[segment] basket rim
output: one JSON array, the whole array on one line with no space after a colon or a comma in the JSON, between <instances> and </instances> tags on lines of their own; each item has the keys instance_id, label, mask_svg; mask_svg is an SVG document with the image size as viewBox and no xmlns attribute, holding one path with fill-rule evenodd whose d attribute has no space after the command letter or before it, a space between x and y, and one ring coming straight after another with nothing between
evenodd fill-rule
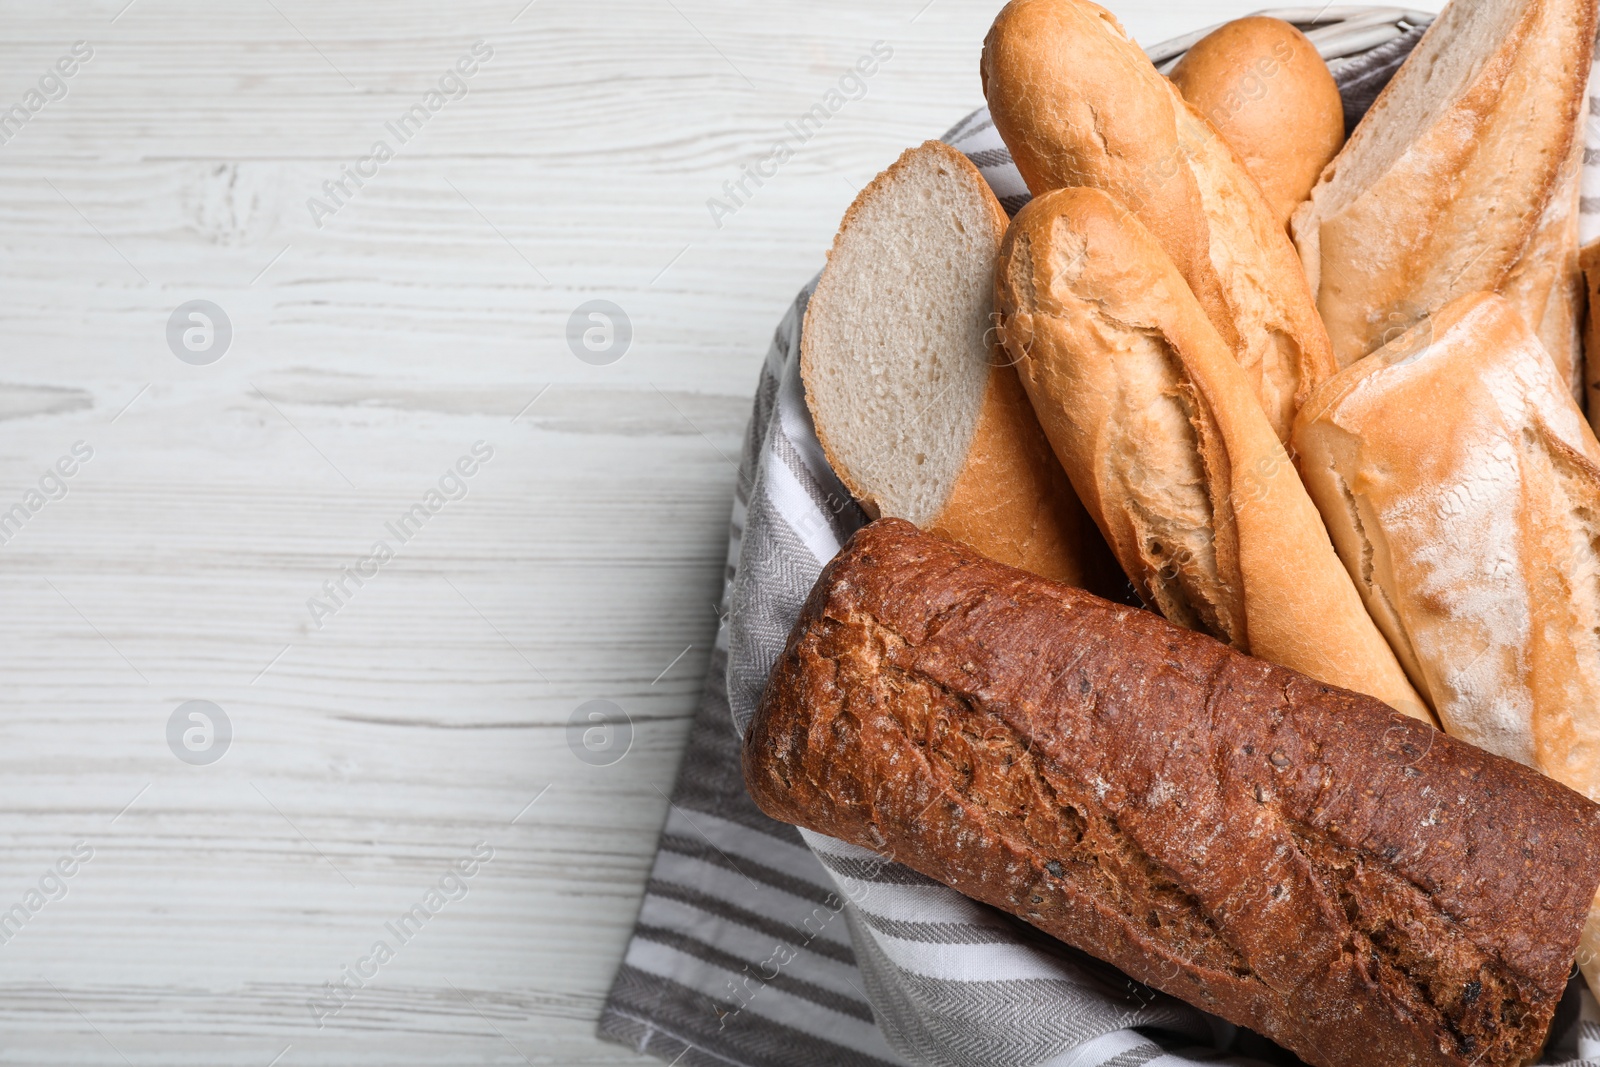
<instances>
[{"instance_id":1,"label":"basket rim","mask_svg":"<svg viewBox=\"0 0 1600 1067\"><path fill-rule=\"evenodd\" d=\"M1251 15L1277 18L1291 23L1304 32L1329 64L1377 47L1433 20L1437 14L1412 8L1366 5L1342 5L1319 8L1307 7L1270 8L1257 11ZM1204 37L1233 20L1226 20L1161 42L1144 49L1147 55L1163 74L1168 73L1187 50Z\"/></svg>"}]
</instances>

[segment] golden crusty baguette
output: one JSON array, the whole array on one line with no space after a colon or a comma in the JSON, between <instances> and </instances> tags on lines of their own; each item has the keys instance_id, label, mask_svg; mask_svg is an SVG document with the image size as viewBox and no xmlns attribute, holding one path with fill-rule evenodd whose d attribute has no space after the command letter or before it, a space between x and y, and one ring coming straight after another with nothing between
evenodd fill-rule
<instances>
[{"instance_id":1,"label":"golden crusty baguette","mask_svg":"<svg viewBox=\"0 0 1600 1067\"><path fill-rule=\"evenodd\" d=\"M1491 293L1459 297L1402 337L1348 368L1318 390L1299 415L1294 438L1306 485L1321 509L1339 551L1373 615L1450 734L1534 767L1593 800L1600 798L1600 445L1541 344L1513 303ZM1600 987L1600 958L1580 961L1592 986ZM1600 947L1600 929L1591 929L1585 939Z\"/></svg>"},{"instance_id":2,"label":"golden crusty baguette","mask_svg":"<svg viewBox=\"0 0 1600 1067\"><path fill-rule=\"evenodd\" d=\"M1241 367L1279 439L1287 442L1295 413L1314 387L1335 372L1331 350L1293 246L1256 185L1228 144L1155 68L1108 11L1086 0L1013 0L1000 12L985 42L981 73L993 120L1032 192L1077 186L1103 189L1127 206L1167 253Z\"/></svg>"},{"instance_id":3,"label":"golden crusty baguette","mask_svg":"<svg viewBox=\"0 0 1600 1067\"><path fill-rule=\"evenodd\" d=\"M1433 720L1366 610L1288 456L1251 394L1249 383L1154 236L1104 191L1066 188L1037 197L1015 218L1002 248L996 286L1004 342L1063 467L1140 594L1175 623L1209 633L1238 649L1328 682L1376 697L1408 715Z\"/></svg>"},{"instance_id":4,"label":"golden crusty baguette","mask_svg":"<svg viewBox=\"0 0 1600 1067\"><path fill-rule=\"evenodd\" d=\"M808 406L831 467L871 516L901 517L1013 566L1116 598L1126 584L1052 453L1013 371L998 355L992 334L993 270L1008 218L976 168L961 152L932 140L905 153L861 192L845 216L803 323L801 366Z\"/></svg>"},{"instance_id":5,"label":"golden crusty baguette","mask_svg":"<svg viewBox=\"0 0 1600 1067\"><path fill-rule=\"evenodd\" d=\"M1573 153L1579 149L1597 14L1596 0L1455 0L1439 15L1324 174L1291 225L1341 368L1375 351L1451 300L1474 291L1496 291L1513 299L1530 323L1557 344L1552 353L1568 372L1576 361L1559 333L1573 317L1571 305L1550 300L1559 275L1567 294L1576 233L1569 228L1577 205Z\"/></svg>"},{"instance_id":6,"label":"golden crusty baguette","mask_svg":"<svg viewBox=\"0 0 1600 1067\"><path fill-rule=\"evenodd\" d=\"M1277 18L1252 16L1226 23L1193 45L1168 75L1187 101L1212 124L1239 156L1249 175L1255 180L1279 224L1286 229L1291 215L1309 195L1323 169L1343 145L1346 131L1343 102L1331 72L1312 42L1292 24Z\"/></svg>"}]
</instances>

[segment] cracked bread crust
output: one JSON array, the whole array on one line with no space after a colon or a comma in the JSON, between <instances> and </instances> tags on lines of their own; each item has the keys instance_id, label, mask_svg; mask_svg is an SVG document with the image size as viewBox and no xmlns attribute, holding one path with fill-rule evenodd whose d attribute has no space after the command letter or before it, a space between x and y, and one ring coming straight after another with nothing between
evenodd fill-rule
<instances>
[{"instance_id":1,"label":"cracked bread crust","mask_svg":"<svg viewBox=\"0 0 1600 1067\"><path fill-rule=\"evenodd\" d=\"M1254 398L1247 381L1154 236L1104 191L1078 188L1044 192L1021 210L1004 239L995 280L1002 336L1042 425L1074 487L1142 596L1172 622L1209 633L1245 652L1382 701L1430 723L1432 716L1372 619L1332 545L1324 521Z\"/></svg>"},{"instance_id":2,"label":"cracked bread crust","mask_svg":"<svg viewBox=\"0 0 1600 1067\"><path fill-rule=\"evenodd\" d=\"M768 815L877 850L1117 966L1133 977L1274 1039L1314 1065L1521 1065L1537 1059L1572 965L1581 925L1600 878L1600 807L1529 769L1458 742L1369 698L1323 685L1141 612L1003 566L892 519L861 530L821 576L745 736L744 771L752 796Z\"/></svg>"}]
</instances>

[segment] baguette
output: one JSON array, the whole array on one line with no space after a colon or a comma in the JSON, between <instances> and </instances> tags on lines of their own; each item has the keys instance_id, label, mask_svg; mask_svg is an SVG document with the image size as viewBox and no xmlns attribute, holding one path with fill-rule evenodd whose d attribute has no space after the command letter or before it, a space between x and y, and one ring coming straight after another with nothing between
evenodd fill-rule
<instances>
[{"instance_id":1,"label":"baguette","mask_svg":"<svg viewBox=\"0 0 1600 1067\"><path fill-rule=\"evenodd\" d=\"M1289 220L1345 141L1344 103L1331 72L1312 42L1292 24L1277 18L1251 16L1227 23L1193 45L1168 75L1186 100L1206 118L1236 152L1250 177L1256 182L1279 225L1287 231Z\"/></svg>"},{"instance_id":2,"label":"baguette","mask_svg":"<svg viewBox=\"0 0 1600 1067\"><path fill-rule=\"evenodd\" d=\"M1565 988L1585 910L1600 880L1600 809L1572 791L1517 764L1455 741L1368 698L1324 686L1138 611L1002 566L889 519L860 530L816 583L743 740L744 776L752 798L767 815L870 848L1012 914L1157 988L1273 1039L1316 1067L1514 1067L1535 1061Z\"/></svg>"},{"instance_id":3,"label":"baguette","mask_svg":"<svg viewBox=\"0 0 1600 1067\"><path fill-rule=\"evenodd\" d=\"M1555 340L1573 313L1570 303L1550 296L1557 283L1571 301L1571 259L1576 247L1576 164L1597 15L1596 0L1456 0L1436 19L1297 213L1292 226L1341 368L1374 351L1456 297L1479 291L1497 291L1513 298L1531 325ZM1576 363L1568 342L1551 352L1569 371Z\"/></svg>"},{"instance_id":4,"label":"baguette","mask_svg":"<svg viewBox=\"0 0 1600 1067\"><path fill-rule=\"evenodd\" d=\"M1301 412L1295 435L1307 487L1320 505L1341 554L1379 624L1451 735L1534 767L1596 801L1600 796L1600 446L1538 340L1513 305L1495 294L1468 294L1435 313L1431 320L1327 382ZM1600 958L1583 961L1591 986L1600 990Z\"/></svg>"},{"instance_id":5,"label":"baguette","mask_svg":"<svg viewBox=\"0 0 1600 1067\"><path fill-rule=\"evenodd\" d=\"M1227 143L1154 67L1108 11L1086 0L1013 0L1000 12L984 44L981 73L993 120L1033 194L1076 185L1102 189L1127 206L1160 243L1193 292L1208 319L1241 366L1280 441L1287 441L1295 413L1315 386L1335 372L1331 349L1292 244L1256 185Z\"/></svg>"},{"instance_id":6,"label":"baguette","mask_svg":"<svg viewBox=\"0 0 1600 1067\"><path fill-rule=\"evenodd\" d=\"M995 260L1008 218L974 165L955 148L933 141L907 151L859 195L846 214L802 327L801 367L809 411L831 467L871 517L898 516L1013 565L1115 597L1127 588L1102 540L1058 465L1012 369L997 358L992 332L992 282Z\"/></svg>"},{"instance_id":7,"label":"baguette","mask_svg":"<svg viewBox=\"0 0 1600 1067\"><path fill-rule=\"evenodd\" d=\"M1244 376L1154 237L1101 190L1065 188L1034 199L1015 219L1002 248L996 286L1004 341L1058 457L1140 595L1175 623L1213 635L1238 649L1339 686L1366 693L1422 720L1433 720L1364 607L1284 449L1254 401Z\"/></svg>"}]
</instances>

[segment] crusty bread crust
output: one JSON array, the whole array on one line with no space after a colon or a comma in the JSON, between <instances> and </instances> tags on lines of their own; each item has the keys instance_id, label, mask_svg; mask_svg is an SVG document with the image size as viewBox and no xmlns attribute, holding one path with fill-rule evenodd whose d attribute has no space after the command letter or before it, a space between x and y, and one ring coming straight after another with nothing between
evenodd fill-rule
<instances>
[{"instance_id":1,"label":"crusty bread crust","mask_svg":"<svg viewBox=\"0 0 1600 1067\"><path fill-rule=\"evenodd\" d=\"M1127 598L1127 581L1094 522L1083 507L1044 434L1014 368L1001 366L992 371L975 435L944 510L926 527L928 532L972 547L992 559L1117 600Z\"/></svg>"},{"instance_id":2,"label":"crusty bread crust","mask_svg":"<svg viewBox=\"0 0 1600 1067\"><path fill-rule=\"evenodd\" d=\"M1119 596L1126 583L1054 457L1029 405L1019 400L1021 389L991 338L987 343L992 364L969 440L964 446L965 462L945 490L945 502L925 527L1009 564L1109 596ZM887 196L913 165L931 158L942 164L950 182L964 183L966 193L987 207L988 224L996 251L1008 223L1007 215L974 165L961 152L940 142L930 141L905 153L861 192L846 213L819 284L809 304L802 339L801 371L816 432L834 472L873 518L885 513L878 488L858 472L849 455L837 445L834 428L851 414L821 405L814 379L821 361L852 358L853 354L823 349L812 326L822 316L845 314L888 319L889 311L855 306L846 291L849 281L835 268L835 254L859 223L865 205L880 196ZM882 448L896 448L898 426L884 426ZM925 416L928 412L905 411L905 421ZM915 292L917 277L905 277L907 291ZM888 303L889 294L873 294Z\"/></svg>"},{"instance_id":3,"label":"crusty bread crust","mask_svg":"<svg viewBox=\"0 0 1600 1067\"><path fill-rule=\"evenodd\" d=\"M1235 151L1285 231L1292 213L1305 201L1321 173L1343 145L1346 133L1342 97L1327 65L1309 39L1291 24L1275 17L1253 16L1229 22L1194 44L1168 75L1187 101L1211 123Z\"/></svg>"},{"instance_id":4,"label":"crusty bread crust","mask_svg":"<svg viewBox=\"0 0 1600 1067\"><path fill-rule=\"evenodd\" d=\"M1560 222L1550 215L1579 132L1596 29L1596 0L1482 0L1447 11L1438 18L1311 193L1311 208L1298 214L1293 227L1341 368L1374 351L1456 297L1479 291L1518 292L1518 301L1535 327L1542 325L1556 271L1537 261L1529 268L1543 284L1517 286L1511 276L1523 258L1559 261L1565 271L1569 252L1563 241L1536 242L1540 229ZM1388 153L1382 131L1425 107L1434 62L1448 49L1478 46L1449 38L1472 18L1494 18L1510 4L1521 7L1509 33L1490 39L1463 91L1440 111L1384 171L1362 189L1345 189L1338 176L1347 169L1363 175L1375 153Z\"/></svg>"},{"instance_id":5,"label":"crusty bread crust","mask_svg":"<svg viewBox=\"0 0 1600 1067\"><path fill-rule=\"evenodd\" d=\"M1011 569L887 519L859 532L817 581L744 738L744 776L752 797L767 815L870 848L1012 914L1162 990L1270 1037L1316 1067L1517 1067L1536 1058L1566 984L1584 915L1600 881L1600 808L1555 782L1394 713L1372 699L1321 685L1140 612Z\"/></svg>"},{"instance_id":6,"label":"crusty bread crust","mask_svg":"<svg viewBox=\"0 0 1600 1067\"><path fill-rule=\"evenodd\" d=\"M1001 250L996 299L1005 342L1057 456L1138 591L1174 622L1210 633L1240 649L1324 681L1370 695L1428 722L1433 719L1367 613L1288 457L1256 403L1244 376L1155 238L1106 193L1092 189L1062 189L1037 197L1016 217Z\"/></svg>"},{"instance_id":7,"label":"crusty bread crust","mask_svg":"<svg viewBox=\"0 0 1600 1067\"><path fill-rule=\"evenodd\" d=\"M1552 196L1522 256L1498 291L1515 305L1527 323L1533 328L1581 410L1586 403L1581 323L1586 303L1586 287L1580 263L1580 207L1584 137L1575 135ZM1588 116L1586 100L1580 114Z\"/></svg>"},{"instance_id":8,"label":"crusty bread crust","mask_svg":"<svg viewBox=\"0 0 1600 1067\"><path fill-rule=\"evenodd\" d=\"M1488 750L1527 763L1600 802L1600 576L1600 446L1539 342L1514 306L1500 296L1484 293L1464 296L1436 312L1430 320L1328 381L1301 413L1294 438L1307 488L1319 505L1345 564L1387 635L1449 732Z\"/></svg>"},{"instance_id":9,"label":"crusty bread crust","mask_svg":"<svg viewBox=\"0 0 1600 1067\"><path fill-rule=\"evenodd\" d=\"M1108 11L1086 0L1013 0L1000 12L985 42L981 71L991 114L1024 179L1035 194L1075 185L1103 189L1127 206L1162 245L1245 373L1275 432L1286 442L1297 410L1314 387L1335 372L1331 349L1294 249L1277 218L1229 145L1155 68Z\"/></svg>"}]
</instances>

